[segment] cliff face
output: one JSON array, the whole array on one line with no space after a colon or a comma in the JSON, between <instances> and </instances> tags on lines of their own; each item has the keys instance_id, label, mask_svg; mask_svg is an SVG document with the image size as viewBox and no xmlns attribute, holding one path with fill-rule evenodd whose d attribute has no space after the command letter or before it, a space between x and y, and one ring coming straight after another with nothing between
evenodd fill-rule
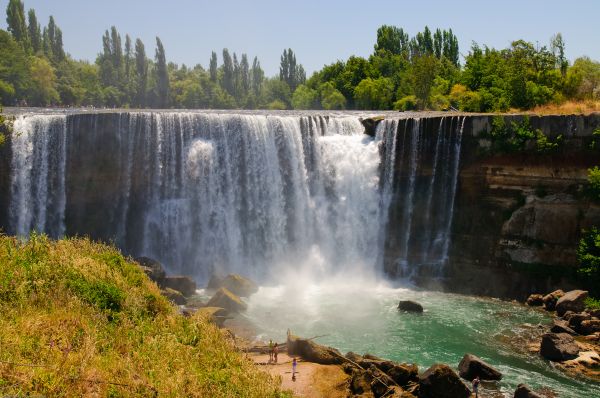
<instances>
[{"instance_id":1,"label":"cliff face","mask_svg":"<svg viewBox=\"0 0 600 398\"><path fill-rule=\"evenodd\" d=\"M441 279L431 280L426 269L416 278L419 284L461 292L506 297L522 297L534 291L547 291L557 287L569 287L565 276L573 273L576 264L576 249L582 230L600 224L600 207L585 198L581 191L587 179L587 169L600 163L600 152L588 150L593 131L600 126L600 116L550 116L530 118L531 128L540 130L551 139L562 134L563 140L559 149L547 155L530 150L506 154L493 154L489 151L492 116L468 116L464 128L460 170L456 195L448 262ZM394 245L387 245L386 266L390 268L390 259L394 257ZM506 123L521 122L522 116L504 116ZM392 206L389 226L395 225L394 210Z\"/></svg>"}]
</instances>

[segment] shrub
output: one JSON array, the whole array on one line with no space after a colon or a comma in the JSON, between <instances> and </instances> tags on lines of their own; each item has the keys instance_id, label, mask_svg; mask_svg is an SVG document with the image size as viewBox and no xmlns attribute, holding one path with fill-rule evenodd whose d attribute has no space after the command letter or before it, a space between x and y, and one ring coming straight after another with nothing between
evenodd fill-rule
<instances>
[{"instance_id":1,"label":"shrub","mask_svg":"<svg viewBox=\"0 0 600 398\"><path fill-rule=\"evenodd\" d=\"M600 167L596 166L588 170L588 188L587 186L588 195L592 200L596 201L600 201Z\"/></svg>"},{"instance_id":2,"label":"shrub","mask_svg":"<svg viewBox=\"0 0 600 398\"><path fill-rule=\"evenodd\" d=\"M416 110L417 108L418 102L416 96L412 95L408 96L406 96L398 100L394 103L394 108L395 110L404 111Z\"/></svg>"},{"instance_id":3,"label":"shrub","mask_svg":"<svg viewBox=\"0 0 600 398\"><path fill-rule=\"evenodd\" d=\"M593 295L600 295L600 229L596 228L592 228L590 231L584 232L583 236L580 241L577 251L577 256L579 264L579 267L577 271L583 282L590 287L590 293Z\"/></svg>"}]
</instances>

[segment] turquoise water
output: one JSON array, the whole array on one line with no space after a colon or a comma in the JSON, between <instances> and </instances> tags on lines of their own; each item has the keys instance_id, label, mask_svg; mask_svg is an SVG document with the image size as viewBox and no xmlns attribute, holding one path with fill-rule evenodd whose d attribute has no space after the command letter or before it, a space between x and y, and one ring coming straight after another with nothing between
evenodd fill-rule
<instances>
[{"instance_id":1,"label":"turquoise water","mask_svg":"<svg viewBox=\"0 0 600 398\"><path fill-rule=\"evenodd\" d=\"M600 384L567 378L538 355L527 350L531 337L542 335L542 326L551 320L546 313L520 304L489 299L387 286L362 282L330 281L319 285L307 283L293 283L288 286L264 287L248 301L249 307L245 317L254 325L260 339L284 341L288 327L295 334L306 337L322 335L317 342L338 348L342 352L353 351L361 354L367 352L396 361L416 363L422 371L434 363L446 363L456 368L465 352L475 354L500 370L504 375L502 382L486 384L487 396L511 397L518 383L526 383L535 389L544 387L559 397L600 397ZM425 307L423 315L399 313L396 308L398 301L403 299L416 300Z\"/></svg>"}]
</instances>

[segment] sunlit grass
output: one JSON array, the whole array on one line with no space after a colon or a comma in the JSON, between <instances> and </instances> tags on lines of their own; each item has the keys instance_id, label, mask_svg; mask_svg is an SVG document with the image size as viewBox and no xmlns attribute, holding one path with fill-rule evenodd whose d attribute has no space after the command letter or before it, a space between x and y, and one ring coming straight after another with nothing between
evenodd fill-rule
<instances>
[{"instance_id":1,"label":"sunlit grass","mask_svg":"<svg viewBox=\"0 0 600 398\"><path fill-rule=\"evenodd\" d=\"M600 112L600 101L593 101L569 101L559 104L548 104L536 107L531 110L531 113L547 115L552 114L558 114L562 115L571 114L587 114L595 112Z\"/></svg>"},{"instance_id":2,"label":"sunlit grass","mask_svg":"<svg viewBox=\"0 0 600 398\"><path fill-rule=\"evenodd\" d=\"M200 316L188 318L178 315L176 309L160 295L158 288L133 264L125 259L116 249L84 239L68 239L55 242L45 237L33 235L27 242L0 235L0 395L22 395L33 393L51 397L99 396L222 397L280 397L279 381L261 371L234 349L219 329Z\"/></svg>"}]
</instances>

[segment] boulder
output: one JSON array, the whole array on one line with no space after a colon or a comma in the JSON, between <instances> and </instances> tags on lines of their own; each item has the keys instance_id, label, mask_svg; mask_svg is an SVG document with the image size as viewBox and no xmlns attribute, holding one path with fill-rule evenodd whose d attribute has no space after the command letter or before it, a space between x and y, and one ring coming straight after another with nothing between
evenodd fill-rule
<instances>
[{"instance_id":1,"label":"boulder","mask_svg":"<svg viewBox=\"0 0 600 398\"><path fill-rule=\"evenodd\" d=\"M162 265L157 261L151 258L141 256L143 257L138 257L134 259L142 268L142 269L150 279L160 284L165 277L166 277L166 273Z\"/></svg>"},{"instance_id":2,"label":"boulder","mask_svg":"<svg viewBox=\"0 0 600 398\"><path fill-rule=\"evenodd\" d=\"M202 307L197 310L196 313L197 316L204 316L208 318L212 322L221 328L226 320L229 319L227 315L228 315L228 311L226 309L218 307Z\"/></svg>"},{"instance_id":3,"label":"boulder","mask_svg":"<svg viewBox=\"0 0 600 398\"><path fill-rule=\"evenodd\" d=\"M247 309L247 305L237 296L232 293L228 290L224 288L220 288L213 296L206 305L206 307L218 307L223 308L230 312L235 313L244 311Z\"/></svg>"},{"instance_id":4,"label":"boulder","mask_svg":"<svg viewBox=\"0 0 600 398\"><path fill-rule=\"evenodd\" d=\"M383 120L386 118L383 116L374 116L376 117L371 117L363 119L360 119L361 122L365 129L364 133L372 137L375 136L376 132L377 125Z\"/></svg>"},{"instance_id":5,"label":"boulder","mask_svg":"<svg viewBox=\"0 0 600 398\"><path fill-rule=\"evenodd\" d=\"M375 397L371 389L371 383L373 380L372 375L368 371L352 368L350 376L349 388L353 396L368 397Z\"/></svg>"},{"instance_id":6,"label":"boulder","mask_svg":"<svg viewBox=\"0 0 600 398\"><path fill-rule=\"evenodd\" d=\"M258 292L258 287L256 283L255 283L249 279L237 274L230 274L225 277L221 282L221 286L227 289L233 293L241 297L248 297L254 293Z\"/></svg>"},{"instance_id":7,"label":"boulder","mask_svg":"<svg viewBox=\"0 0 600 398\"><path fill-rule=\"evenodd\" d=\"M600 320L596 319L592 319L588 320L584 320L582 321L578 330L581 334L586 335L591 335L600 332Z\"/></svg>"},{"instance_id":8,"label":"boulder","mask_svg":"<svg viewBox=\"0 0 600 398\"><path fill-rule=\"evenodd\" d=\"M580 313L574 313L569 315L567 319L569 327L577 331L583 321L591 319L590 315L584 312Z\"/></svg>"},{"instance_id":9,"label":"boulder","mask_svg":"<svg viewBox=\"0 0 600 398\"><path fill-rule=\"evenodd\" d=\"M560 290L556 290L553 292L548 294L543 297L544 308L549 311L554 311L558 299L564 295L563 291L559 289Z\"/></svg>"},{"instance_id":10,"label":"boulder","mask_svg":"<svg viewBox=\"0 0 600 398\"><path fill-rule=\"evenodd\" d=\"M362 361L363 359L363 357L353 352L349 352L344 356L351 361L356 362Z\"/></svg>"},{"instance_id":11,"label":"boulder","mask_svg":"<svg viewBox=\"0 0 600 398\"><path fill-rule=\"evenodd\" d=\"M384 361L377 367L383 371L397 384L405 388L407 388L414 383L417 383L419 380L418 373L418 369L417 365L413 364L401 364L390 361Z\"/></svg>"},{"instance_id":12,"label":"boulder","mask_svg":"<svg viewBox=\"0 0 600 398\"><path fill-rule=\"evenodd\" d=\"M407 312L422 313L423 309L422 305L414 301L407 300L403 300L399 302L398 308L400 311Z\"/></svg>"},{"instance_id":13,"label":"boulder","mask_svg":"<svg viewBox=\"0 0 600 398\"><path fill-rule=\"evenodd\" d=\"M579 352L579 348L574 339L571 335L564 333L547 333L542 336L540 351L540 353L543 357L552 361L563 361L576 358Z\"/></svg>"},{"instance_id":14,"label":"boulder","mask_svg":"<svg viewBox=\"0 0 600 398\"><path fill-rule=\"evenodd\" d=\"M527 385L523 384L519 384L516 389L513 397L516 398L543 398L542 396L532 391Z\"/></svg>"},{"instance_id":15,"label":"boulder","mask_svg":"<svg viewBox=\"0 0 600 398\"><path fill-rule=\"evenodd\" d=\"M469 388L449 366L442 364L435 364L418 377L420 381L419 398L467 398L472 394Z\"/></svg>"},{"instance_id":16,"label":"boulder","mask_svg":"<svg viewBox=\"0 0 600 398\"><path fill-rule=\"evenodd\" d=\"M166 288L170 288L181 292L184 296L188 297L195 294L197 287L195 281L189 277L185 276L169 276L164 278L162 282L162 286Z\"/></svg>"},{"instance_id":17,"label":"boulder","mask_svg":"<svg viewBox=\"0 0 600 398\"><path fill-rule=\"evenodd\" d=\"M207 289L216 290L222 286L222 283L224 278L222 275L215 272L215 273L212 274L206 287Z\"/></svg>"},{"instance_id":18,"label":"boulder","mask_svg":"<svg viewBox=\"0 0 600 398\"><path fill-rule=\"evenodd\" d=\"M586 309L587 314L588 313L593 317L600 319L600 309L593 309L590 308Z\"/></svg>"},{"instance_id":19,"label":"boulder","mask_svg":"<svg viewBox=\"0 0 600 398\"><path fill-rule=\"evenodd\" d=\"M385 396L388 392L390 387L394 385L394 381L386 374L378 369L375 365L371 365L368 371L372 376L371 386L371 390L376 398Z\"/></svg>"},{"instance_id":20,"label":"boulder","mask_svg":"<svg viewBox=\"0 0 600 398\"><path fill-rule=\"evenodd\" d=\"M342 355L337 349L317 344L311 340L300 338L291 334L288 334L287 343L287 351L289 355L300 355L304 360L315 363L328 365L331 364L343 364L345 361Z\"/></svg>"},{"instance_id":21,"label":"boulder","mask_svg":"<svg viewBox=\"0 0 600 398\"><path fill-rule=\"evenodd\" d=\"M567 311L570 310L576 312L580 312L584 310L585 306L584 300L588 297L588 291L579 290L573 290L566 293L561 297L558 300L555 307L558 315L561 316Z\"/></svg>"},{"instance_id":22,"label":"boulder","mask_svg":"<svg viewBox=\"0 0 600 398\"><path fill-rule=\"evenodd\" d=\"M526 304L530 306L542 306L544 303L543 298L545 297L541 294L532 294L526 299Z\"/></svg>"},{"instance_id":23,"label":"boulder","mask_svg":"<svg viewBox=\"0 0 600 398\"><path fill-rule=\"evenodd\" d=\"M481 359L474 355L470 354L465 354L458 366L459 374L463 379L472 380L478 376L483 380L502 380L502 373Z\"/></svg>"},{"instance_id":24,"label":"boulder","mask_svg":"<svg viewBox=\"0 0 600 398\"><path fill-rule=\"evenodd\" d=\"M572 335L576 335L577 333L570 327L569 326L568 322L564 320L557 318L553 320L553 324L550 330L553 333L567 333Z\"/></svg>"},{"instance_id":25,"label":"boulder","mask_svg":"<svg viewBox=\"0 0 600 398\"><path fill-rule=\"evenodd\" d=\"M185 305L187 302L186 298L184 297L182 293L176 290L167 287L167 288L161 290L161 294L164 296L172 302L178 305Z\"/></svg>"}]
</instances>

